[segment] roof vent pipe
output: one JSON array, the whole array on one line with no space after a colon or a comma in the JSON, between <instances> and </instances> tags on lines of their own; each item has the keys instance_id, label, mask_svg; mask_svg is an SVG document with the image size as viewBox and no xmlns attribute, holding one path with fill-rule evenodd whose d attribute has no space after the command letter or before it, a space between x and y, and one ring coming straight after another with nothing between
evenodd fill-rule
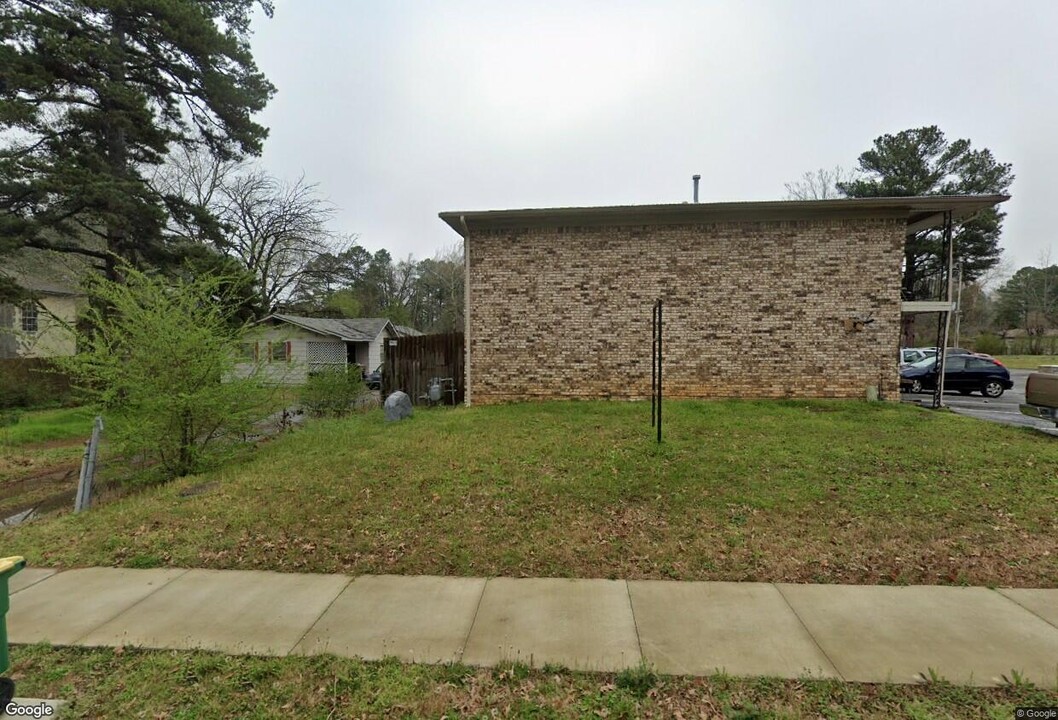
<instances>
[{"instance_id":1,"label":"roof vent pipe","mask_svg":"<svg viewBox=\"0 0 1058 720\"><path fill-rule=\"evenodd\" d=\"M693 182L693 202L698 204L699 200L699 182L702 175L696 174L692 176Z\"/></svg>"}]
</instances>

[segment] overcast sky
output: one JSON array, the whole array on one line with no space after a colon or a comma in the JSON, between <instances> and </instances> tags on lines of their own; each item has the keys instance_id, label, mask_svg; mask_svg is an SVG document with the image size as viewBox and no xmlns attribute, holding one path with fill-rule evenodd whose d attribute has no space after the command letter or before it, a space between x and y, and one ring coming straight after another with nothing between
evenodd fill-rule
<instances>
[{"instance_id":1,"label":"overcast sky","mask_svg":"<svg viewBox=\"0 0 1058 720\"><path fill-rule=\"evenodd\" d=\"M395 256L427 257L459 238L436 217L439 211L680 202L691 199L691 174L701 173L701 201L768 200L785 196L785 183L816 167L852 166L877 135L935 123L952 139L965 137L1013 165L1016 176L1001 243L1016 269L1053 247L1056 262L1058 121L1058 2L805 1L648 2L355 2L350 0L278 1L274 19L256 21L253 48L257 61L279 92L262 117L271 130L261 163L273 174L293 179L303 173L339 208L335 229L359 235L359 242L372 251L385 247Z\"/></svg>"}]
</instances>

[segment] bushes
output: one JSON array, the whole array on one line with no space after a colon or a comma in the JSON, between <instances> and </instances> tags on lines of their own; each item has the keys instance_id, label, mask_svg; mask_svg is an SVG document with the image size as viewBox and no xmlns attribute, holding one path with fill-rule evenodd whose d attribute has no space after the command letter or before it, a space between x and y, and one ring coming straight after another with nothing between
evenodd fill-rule
<instances>
[{"instance_id":1,"label":"bushes","mask_svg":"<svg viewBox=\"0 0 1058 720\"><path fill-rule=\"evenodd\" d=\"M360 375L358 366L353 366L353 372L348 372L344 369L338 369L313 373L300 391L299 399L303 406L313 415L324 417L341 417L356 409L367 406L374 397L367 390Z\"/></svg>"},{"instance_id":2,"label":"bushes","mask_svg":"<svg viewBox=\"0 0 1058 720\"><path fill-rule=\"evenodd\" d=\"M1052 336L1022 337L1010 339L1006 341L1006 354L1029 355L1049 355L1058 354L1058 336Z\"/></svg>"},{"instance_id":3,"label":"bushes","mask_svg":"<svg viewBox=\"0 0 1058 720\"><path fill-rule=\"evenodd\" d=\"M71 385L69 376L58 368L51 360L43 358L17 358L0 360L0 409L20 407L25 408L70 404L71 399Z\"/></svg>"},{"instance_id":4,"label":"bushes","mask_svg":"<svg viewBox=\"0 0 1058 720\"><path fill-rule=\"evenodd\" d=\"M982 333L974 342L974 351L993 355L1004 354L1006 347L1005 342L999 337L990 333Z\"/></svg>"},{"instance_id":5,"label":"bushes","mask_svg":"<svg viewBox=\"0 0 1058 720\"><path fill-rule=\"evenodd\" d=\"M85 286L92 301L85 326L91 330L79 334L79 354L58 360L107 419L107 435L126 459L151 458L168 478L196 472L239 446L234 440L251 431L255 422L275 411L278 393L259 382L256 367L246 374L234 372L243 331L233 320L238 307L232 300L229 279L207 275L186 279L168 279L124 267L124 284L94 278Z\"/></svg>"}]
</instances>

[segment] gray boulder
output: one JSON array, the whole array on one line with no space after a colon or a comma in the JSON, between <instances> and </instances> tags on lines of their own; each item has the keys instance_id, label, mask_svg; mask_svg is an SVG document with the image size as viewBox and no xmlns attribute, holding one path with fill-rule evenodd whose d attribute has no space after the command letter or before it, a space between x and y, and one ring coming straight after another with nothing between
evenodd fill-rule
<instances>
[{"instance_id":1,"label":"gray boulder","mask_svg":"<svg viewBox=\"0 0 1058 720\"><path fill-rule=\"evenodd\" d=\"M411 416L413 411L411 399L407 394L401 391L395 391L386 398L384 405L385 422L397 421Z\"/></svg>"}]
</instances>

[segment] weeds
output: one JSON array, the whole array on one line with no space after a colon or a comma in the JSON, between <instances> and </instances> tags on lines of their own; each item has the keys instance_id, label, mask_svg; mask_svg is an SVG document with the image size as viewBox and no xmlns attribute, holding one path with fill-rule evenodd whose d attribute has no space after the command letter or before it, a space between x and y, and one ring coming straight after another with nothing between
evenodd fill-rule
<instances>
[{"instance_id":1,"label":"weeds","mask_svg":"<svg viewBox=\"0 0 1058 720\"><path fill-rule=\"evenodd\" d=\"M658 677L649 664L643 661L635 667L626 669L617 674L615 680L615 686L626 691L639 698L646 697L649 691L655 687L658 681Z\"/></svg>"}]
</instances>

